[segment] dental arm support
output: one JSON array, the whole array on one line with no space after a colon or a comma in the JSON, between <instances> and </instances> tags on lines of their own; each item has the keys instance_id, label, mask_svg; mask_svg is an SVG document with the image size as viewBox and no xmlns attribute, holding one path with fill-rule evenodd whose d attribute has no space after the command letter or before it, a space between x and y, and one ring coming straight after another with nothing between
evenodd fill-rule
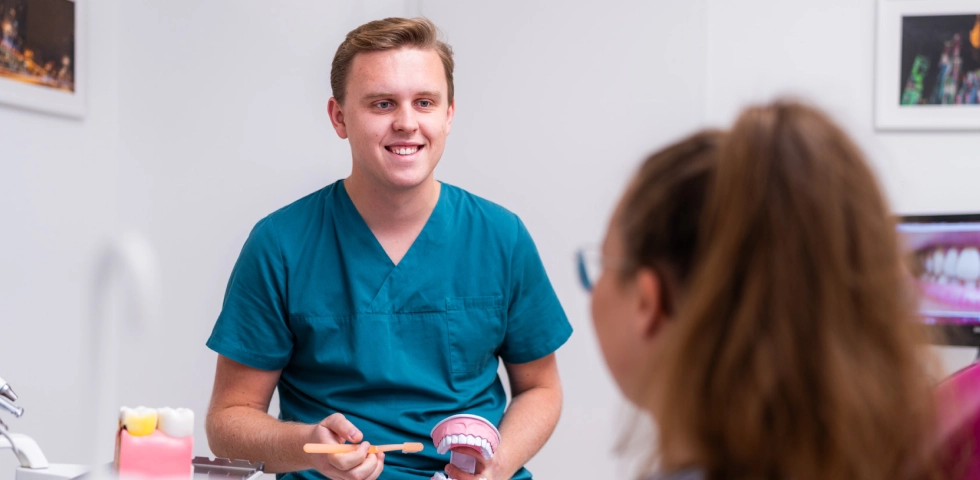
<instances>
[{"instance_id":1,"label":"dental arm support","mask_svg":"<svg viewBox=\"0 0 980 480\"><path fill-rule=\"evenodd\" d=\"M0 450L11 449L20 463L20 467L16 469L15 480L73 480L87 473L90 469L88 465L57 464L49 464L38 444L29 436L22 434L8 432L6 425L0 422ZM0 407L16 417L23 415L24 409L13 404L18 398L8 383L0 377Z\"/></svg>"},{"instance_id":2,"label":"dental arm support","mask_svg":"<svg viewBox=\"0 0 980 480\"><path fill-rule=\"evenodd\" d=\"M46 469L49 465L46 458L40 448L34 440L26 435L14 433L10 433L0 430L0 450L8 448L12 449L20 463L21 467L31 469Z\"/></svg>"}]
</instances>

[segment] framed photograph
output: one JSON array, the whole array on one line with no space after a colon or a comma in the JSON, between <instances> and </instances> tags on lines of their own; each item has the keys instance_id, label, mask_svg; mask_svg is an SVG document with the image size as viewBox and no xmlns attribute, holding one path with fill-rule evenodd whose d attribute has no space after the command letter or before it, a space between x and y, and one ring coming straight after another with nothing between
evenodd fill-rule
<instances>
[{"instance_id":1,"label":"framed photograph","mask_svg":"<svg viewBox=\"0 0 980 480\"><path fill-rule=\"evenodd\" d=\"M0 103L38 111L79 118L86 114L86 72L84 16L84 0L0 0Z\"/></svg>"},{"instance_id":2,"label":"framed photograph","mask_svg":"<svg viewBox=\"0 0 980 480\"><path fill-rule=\"evenodd\" d=\"M875 122L878 129L931 130L980 130L980 0L878 0L875 93Z\"/></svg>"}]
</instances>

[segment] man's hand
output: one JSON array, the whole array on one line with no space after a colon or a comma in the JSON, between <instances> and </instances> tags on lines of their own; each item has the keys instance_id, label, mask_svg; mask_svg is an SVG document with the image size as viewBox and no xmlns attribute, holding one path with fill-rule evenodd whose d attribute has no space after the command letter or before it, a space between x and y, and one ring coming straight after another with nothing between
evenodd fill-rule
<instances>
[{"instance_id":1,"label":"man's hand","mask_svg":"<svg viewBox=\"0 0 980 480\"><path fill-rule=\"evenodd\" d=\"M451 480L500 480L500 478L496 473L494 467L494 457L487 461L480 455L467 449L460 449L453 454L464 454L472 457L476 459L475 474L470 474L465 472L454 465L448 464L445 469Z\"/></svg>"},{"instance_id":2,"label":"man's hand","mask_svg":"<svg viewBox=\"0 0 980 480\"><path fill-rule=\"evenodd\" d=\"M323 443L342 444L348 442L360 442L364 435L341 414L334 414L314 425L280 421L267 413L271 397L280 376L281 371L265 371L253 368L219 355L211 403L207 417L207 436L210 448L217 456L264 461L267 473L280 473L315 469L333 480L358 480L377 479L383 469L384 454L367 454L368 444L361 445L356 452L336 455L308 454L302 450L305 443Z\"/></svg>"},{"instance_id":3,"label":"man's hand","mask_svg":"<svg viewBox=\"0 0 980 480\"><path fill-rule=\"evenodd\" d=\"M379 478L384 466L384 453L368 454L369 442L362 442L356 451L342 454L312 454L314 468L326 477L335 480L371 480ZM348 420L340 412L329 416L316 425L312 426L310 443L342 444L347 442L356 443L363 439L363 434Z\"/></svg>"}]
</instances>

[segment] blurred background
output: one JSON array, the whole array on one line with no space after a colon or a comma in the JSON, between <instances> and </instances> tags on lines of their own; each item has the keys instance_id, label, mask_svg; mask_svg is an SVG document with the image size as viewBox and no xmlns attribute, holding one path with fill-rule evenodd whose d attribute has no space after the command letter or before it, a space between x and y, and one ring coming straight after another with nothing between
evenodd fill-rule
<instances>
[{"instance_id":1,"label":"blurred background","mask_svg":"<svg viewBox=\"0 0 980 480\"><path fill-rule=\"evenodd\" d=\"M528 467L540 478L605 478L627 472L614 448L622 427L631 417L604 368L590 324L588 295L579 287L572 255L578 246L600 242L610 212L633 169L646 154L697 128L727 125L742 106L786 93L819 103L847 127L869 155L897 213L980 212L980 132L876 132L873 125L875 2L871 0L526 1L456 2L445 0L167 0L88 0L86 6L88 71L87 115L79 121L0 105L0 375L15 387L27 414L9 422L12 430L32 435L53 463L86 463L98 449L111 461L113 439L93 433L92 331L90 291L98 252L117 232L137 231L151 242L159 262L162 309L155 324L139 329L123 328L118 335L119 387L108 413L120 405L185 406L196 412L196 454L209 455L203 426L217 356L204 346L219 311L230 270L251 227L263 216L350 173L350 148L334 134L326 114L331 56L347 32L364 22L382 17L424 15L436 22L455 51L456 120L436 177L495 201L521 216L535 239L551 279L577 333L557 354L565 388L565 410L553 438ZM971 358L972 353L950 348L941 351L949 365ZM13 478L14 456L0 456L0 480Z\"/></svg>"}]
</instances>

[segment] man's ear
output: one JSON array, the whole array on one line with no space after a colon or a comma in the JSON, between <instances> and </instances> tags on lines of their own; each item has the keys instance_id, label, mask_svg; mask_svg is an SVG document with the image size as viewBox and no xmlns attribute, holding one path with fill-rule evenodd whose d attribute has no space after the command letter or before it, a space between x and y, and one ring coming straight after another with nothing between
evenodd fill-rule
<instances>
[{"instance_id":1,"label":"man's ear","mask_svg":"<svg viewBox=\"0 0 980 480\"><path fill-rule=\"evenodd\" d=\"M347 134L345 120L341 104L333 97L331 97L328 102L328 112L332 125L340 139L348 139Z\"/></svg>"},{"instance_id":2,"label":"man's ear","mask_svg":"<svg viewBox=\"0 0 980 480\"><path fill-rule=\"evenodd\" d=\"M635 285L636 290L638 315L637 332L645 339L650 339L658 333L667 316L665 308L667 300L664 296L663 279L654 269L644 267L639 269L636 274Z\"/></svg>"}]
</instances>

